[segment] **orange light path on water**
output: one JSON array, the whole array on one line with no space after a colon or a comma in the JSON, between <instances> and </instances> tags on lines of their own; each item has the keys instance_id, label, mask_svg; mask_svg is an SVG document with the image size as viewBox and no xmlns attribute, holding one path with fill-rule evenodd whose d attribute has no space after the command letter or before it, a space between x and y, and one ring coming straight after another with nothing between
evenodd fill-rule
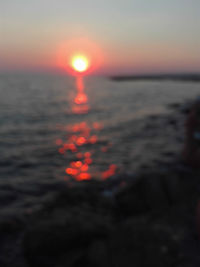
<instances>
[{"instance_id":1,"label":"orange light path on water","mask_svg":"<svg viewBox=\"0 0 200 267\"><path fill-rule=\"evenodd\" d=\"M85 91L83 80L83 76L81 75L77 75L76 78L76 95L73 100L72 103L72 109L71 107L72 113L77 114L87 114L89 112L90 108L88 102L88 97Z\"/></svg>"},{"instance_id":2,"label":"orange light path on water","mask_svg":"<svg viewBox=\"0 0 200 267\"><path fill-rule=\"evenodd\" d=\"M98 176L101 180L105 180L111 177L116 174L117 170L117 166L114 164L110 164L106 170L94 174L93 168L93 164L95 164L95 154L98 150L102 152L102 148L106 148L106 152L111 148L111 144L100 146L98 145L99 139L98 134L103 128L103 124L99 122L88 123L85 121L81 121L81 122L68 125L64 127L65 131L67 132L67 136L66 140L57 139L55 143L59 146L58 150L60 154L65 155L74 154L73 159L68 165L65 169L65 173L70 177L77 181L88 180L92 179L93 176L97 177ZM92 146L96 146L96 148Z\"/></svg>"},{"instance_id":3,"label":"orange light path on water","mask_svg":"<svg viewBox=\"0 0 200 267\"><path fill-rule=\"evenodd\" d=\"M88 123L87 121L80 121L77 123L71 124L63 127L67 134L65 140L59 139L56 140L56 144L58 147L58 152L64 156L68 155L74 160L70 160L65 168L65 172L67 176L77 181L88 180L92 179L94 176L104 180L109 178L115 174L117 170L117 166L114 164L110 164L106 170L97 172L94 171L95 155L98 149L100 153L104 153L109 150L111 146L110 144L99 146L99 139L98 134L103 128L103 124L99 122ZM84 54L72 54L70 61L70 71L73 70L73 76L75 73L76 83L76 94L73 98L71 102L71 113L79 115L83 114L87 114L90 110L89 101L84 85L83 78L91 66L89 57Z\"/></svg>"},{"instance_id":4,"label":"orange light path on water","mask_svg":"<svg viewBox=\"0 0 200 267\"><path fill-rule=\"evenodd\" d=\"M88 180L92 179L93 176L97 177L102 180L105 180L115 175L117 171L117 166L114 164L110 164L106 170L99 172L94 172L95 158L95 153L103 150L101 149L105 147L105 143L102 147L98 145L99 139L98 134L103 128L102 123L96 122L89 124L84 121L70 125L65 126L64 129L68 134L66 140L58 139L56 141L56 145L58 146L58 150L61 155L69 156L73 158L68 164L65 169L65 172L68 176L77 181ZM111 146L111 144L106 145L107 151Z\"/></svg>"},{"instance_id":5,"label":"orange light path on water","mask_svg":"<svg viewBox=\"0 0 200 267\"><path fill-rule=\"evenodd\" d=\"M103 129L103 123L95 122L90 125L87 122L83 121L81 122L66 126L65 130L68 134L66 140L58 139L55 141L58 146L58 150L60 154L65 155L70 155L68 154L74 155L73 158L65 169L65 173L70 177L76 180L76 181L89 180L94 176L98 176L101 180L105 180L111 177L116 174L117 168L116 164L110 164L107 169L101 172L94 173L93 169L93 164L95 164L95 153L102 150L105 146L98 146L99 139L98 135L99 131ZM107 151L111 146L109 143L106 147ZM96 149L92 147L96 145Z\"/></svg>"}]
</instances>

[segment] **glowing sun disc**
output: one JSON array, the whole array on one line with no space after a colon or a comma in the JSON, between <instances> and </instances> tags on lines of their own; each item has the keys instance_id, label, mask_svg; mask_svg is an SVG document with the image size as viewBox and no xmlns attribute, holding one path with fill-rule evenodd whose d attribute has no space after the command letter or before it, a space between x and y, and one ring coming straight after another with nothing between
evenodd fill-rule
<instances>
[{"instance_id":1,"label":"glowing sun disc","mask_svg":"<svg viewBox=\"0 0 200 267\"><path fill-rule=\"evenodd\" d=\"M87 70L89 66L89 62L87 58L85 56L81 56L79 55L72 58L72 64L71 62L72 67L75 71L82 72L86 71Z\"/></svg>"}]
</instances>

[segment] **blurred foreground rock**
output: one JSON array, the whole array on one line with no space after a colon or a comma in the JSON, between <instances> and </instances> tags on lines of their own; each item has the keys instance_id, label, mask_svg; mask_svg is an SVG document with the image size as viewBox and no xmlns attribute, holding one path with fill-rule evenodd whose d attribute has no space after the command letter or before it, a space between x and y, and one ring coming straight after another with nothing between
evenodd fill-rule
<instances>
[{"instance_id":1,"label":"blurred foreground rock","mask_svg":"<svg viewBox=\"0 0 200 267\"><path fill-rule=\"evenodd\" d=\"M183 171L171 171L165 172L154 172L142 173L131 183L118 190L110 197L105 197L103 192L107 189L105 184L98 183L90 185L85 185L73 188L69 188L60 193L54 201L32 218L31 224L25 235L24 242L25 257L31 267L42 266L46 267L55 266L82 266L105 267L114 266L118 267L127 266L147 266L151 265L156 267L165 266L187 266L188 261L183 249L183 244L190 230L191 219L193 215L198 196L198 174L193 173L192 182L188 180L190 178Z\"/></svg>"}]
</instances>

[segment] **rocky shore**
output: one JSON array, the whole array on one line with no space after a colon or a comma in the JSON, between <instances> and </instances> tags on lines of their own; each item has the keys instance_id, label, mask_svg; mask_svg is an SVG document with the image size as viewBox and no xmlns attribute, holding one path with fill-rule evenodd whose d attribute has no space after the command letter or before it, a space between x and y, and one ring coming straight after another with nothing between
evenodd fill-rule
<instances>
[{"instance_id":1,"label":"rocky shore","mask_svg":"<svg viewBox=\"0 0 200 267\"><path fill-rule=\"evenodd\" d=\"M24 267L28 266L33 267L39 266L48 267L76 267L80 266L95 267L118 267L127 266L182 267L195 267L200 265L200 249L196 227L196 208L200 193L199 172L184 165L181 160L180 151L184 141L184 121L189 109L189 104L185 105L174 104L170 106L172 113L149 118L146 125L153 136L160 136L160 140L166 143L166 148L159 160L154 158L148 165L142 164L137 174L131 175L126 174L111 178L103 182L98 181L82 182L68 185L64 183L54 197L39 210L33 214L24 216L21 220L1 220L0 225L1 250L0 261L0 266ZM168 137L160 134L167 128Z\"/></svg>"}]
</instances>

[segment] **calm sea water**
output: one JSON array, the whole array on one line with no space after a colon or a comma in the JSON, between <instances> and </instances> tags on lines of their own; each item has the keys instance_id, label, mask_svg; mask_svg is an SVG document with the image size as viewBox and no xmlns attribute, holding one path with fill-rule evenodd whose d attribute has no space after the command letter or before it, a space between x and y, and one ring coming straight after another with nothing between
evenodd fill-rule
<instances>
[{"instance_id":1,"label":"calm sea water","mask_svg":"<svg viewBox=\"0 0 200 267\"><path fill-rule=\"evenodd\" d=\"M84 79L85 94L88 98L87 107L90 111L77 114L73 111L75 98L77 94L75 79L71 77L47 75L17 75L1 74L0 79L0 194L1 215L8 216L25 212L30 212L55 192L61 182L69 182L73 180L90 179L106 179L115 174L126 172L134 172L134 148L141 134L134 135L136 130L135 121L146 119L150 115L170 112L166 105L171 103L182 102L195 97L200 94L199 83L162 81L115 82L105 78L88 77ZM136 153L140 153L138 146Z\"/></svg>"}]
</instances>

